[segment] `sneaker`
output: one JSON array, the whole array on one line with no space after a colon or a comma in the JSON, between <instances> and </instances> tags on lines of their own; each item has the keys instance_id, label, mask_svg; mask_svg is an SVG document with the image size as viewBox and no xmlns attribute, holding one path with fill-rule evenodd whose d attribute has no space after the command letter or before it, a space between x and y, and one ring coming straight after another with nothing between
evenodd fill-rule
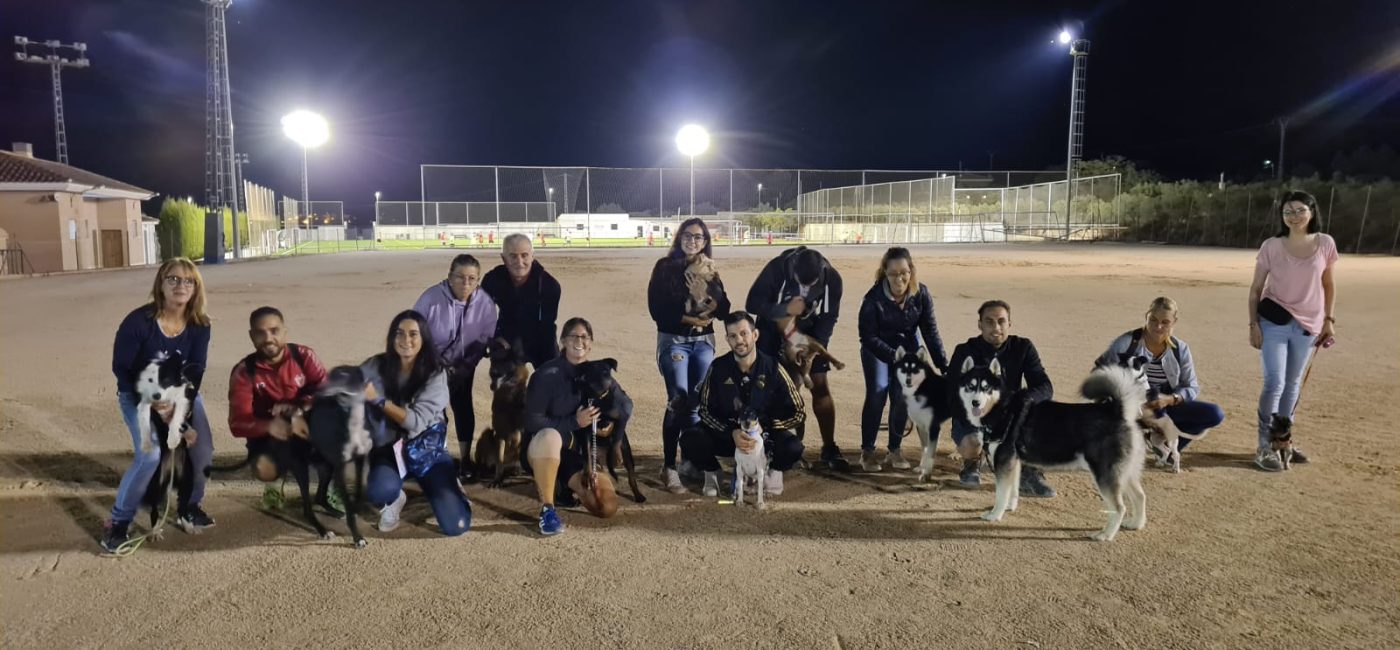
<instances>
[{"instance_id":1,"label":"sneaker","mask_svg":"<svg viewBox=\"0 0 1400 650\"><path fill-rule=\"evenodd\" d=\"M1283 467L1280 459L1277 453L1270 449L1265 448L1258 451L1253 463L1263 471L1274 472L1282 471ZM1296 449L1294 462L1296 462Z\"/></svg>"},{"instance_id":2,"label":"sneaker","mask_svg":"<svg viewBox=\"0 0 1400 650\"><path fill-rule=\"evenodd\" d=\"M889 449L886 458L886 462L892 468L896 470L908 470L912 468L912 464L903 456L900 449Z\"/></svg>"},{"instance_id":3,"label":"sneaker","mask_svg":"<svg viewBox=\"0 0 1400 650\"><path fill-rule=\"evenodd\" d=\"M1037 469L1025 466L1022 470L1019 491L1021 496L1040 498L1050 498L1056 496L1056 491L1044 481L1043 473Z\"/></svg>"},{"instance_id":4,"label":"sneaker","mask_svg":"<svg viewBox=\"0 0 1400 650\"><path fill-rule=\"evenodd\" d=\"M1293 456L1291 462L1294 464L1306 464L1310 462L1309 458L1303 452L1298 446L1294 445L1293 448Z\"/></svg>"},{"instance_id":5,"label":"sneaker","mask_svg":"<svg viewBox=\"0 0 1400 650\"><path fill-rule=\"evenodd\" d=\"M981 486L978 460L964 460L962 469L959 474L959 481L962 486L970 488L977 488Z\"/></svg>"},{"instance_id":6,"label":"sneaker","mask_svg":"<svg viewBox=\"0 0 1400 650\"><path fill-rule=\"evenodd\" d=\"M553 505L545 504L540 510L538 527L540 532L543 536L553 536L564 532L565 528Z\"/></svg>"},{"instance_id":7,"label":"sneaker","mask_svg":"<svg viewBox=\"0 0 1400 650\"><path fill-rule=\"evenodd\" d=\"M861 456L861 468L867 472L880 472L883 468L883 464L877 459L875 450L863 450Z\"/></svg>"},{"instance_id":8,"label":"sneaker","mask_svg":"<svg viewBox=\"0 0 1400 650\"><path fill-rule=\"evenodd\" d=\"M718 497L718 472L706 471L704 474L704 484L702 492L705 497Z\"/></svg>"},{"instance_id":9,"label":"sneaker","mask_svg":"<svg viewBox=\"0 0 1400 650\"><path fill-rule=\"evenodd\" d=\"M765 487L764 491L766 496L780 496L783 492L783 472L771 469L767 473L765 479Z\"/></svg>"},{"instance_id":10,"label":"sneaker","mask_svg":"<svg viewBox=\"0 0 1400 650\"><path fill-rule=\"evenodd\" d=\"M694 481L700 481L703 477L703 473L694 464L687 460L683 460L679 467L679 474L681 478Z\"/></svg>"},{"instance_id":11,"label":"sneaker","mask_svg":"<svg viewBox=\"0 0 1400 650\"><path fill-rule=\"evenodd\" d=\"M850 472L850 465L848 461L843 458L838 447L834 445L822 448L821 455L821 461L830 471L845 472Z\"/></svg>"},{"instance_id":12,"label":"sneaker","mask_svg":"<svg viewBox=\"0 0 1400 650\"><path fill-rule=\"evenodd\" d=\"M262 496L261 505L264 510L279 511L283 509L285 505L285 495L281 486L266 485Z\"/></svg>"},{"instance_id":13,"label":"sneaker","mask_svg":"<svg viewBox=\"0 0 1400 650\"><path fill-rule=\"evenodd\" d=\"M214 526L216 522L196 504L188 507L178 514L175 524L183 531L187 533L195 533Z\"/></svg>"},{"instance_id":14,"label":"sneaker","mask_svg":"<svg viewBox=\"0 0 1400 650\"><path fill-rule=\"evenodd\" d=\"M117 554L120 548L128 542L129 538L129 528L130 522L111 522L107 525L100 543L101 547L106 554L113 555Z\"/></svg>"},{"instance_id":15,"label":"sneaker","mask_svg":"<svg viewBox=\"0 0 1400 650\"><path fill-rule=\"evenodd\" d=\"M401 489L398 496L395 501L387 505L380 512L380 518L378 524L378 530L385 533L390 532L397 528L400 524L400 515L403 508L406 503L406 495Z\"/></svg>"},{"instance_id":16,"label":"sneaker","mask_svg":"<svg viewBox=\"0 0 1400 650\"><path fill-rule=\"evenodd\" d=\"M677 494L685 492L685 488L681 481L680 473L675 468L663 468L661 472L661 480L666 490Z\"/></svg>"},{"instance_id":17,"label":"sneaker","mask_svg":"<svg viewBox=\"0 0 1400 650\"><path fill-rule=\"evenodd\" d=\"M345 510L344 497L336 487L332 486L329 490L318 499L315 504L323 510L328 515L338 519L345 519Z\"/></svg>"}]
</instances>

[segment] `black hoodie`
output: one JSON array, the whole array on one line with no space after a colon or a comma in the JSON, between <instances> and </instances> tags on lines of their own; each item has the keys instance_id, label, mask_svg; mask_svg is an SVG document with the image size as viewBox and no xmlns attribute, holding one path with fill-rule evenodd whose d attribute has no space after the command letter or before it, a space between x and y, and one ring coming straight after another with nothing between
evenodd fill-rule
<instances>
[{"instance_id":1,"label":"black hoodie","mask_svg":"<svg viewBox=\"0 0 1400 650\"><path fill-rule=\"evenodd\" d=\"M484 276L481 287L492 297L499 310L495 336L521 344L526 357L536 369L560 353L555 329L561 295L561 286L543 267L539 261L534 260L525 283L517 288L513 283L505 265L498 265Z\"/></svg>"},{"instance_id":2,"label":"black hoodie","mask_svg":"<svg viewBox=\"0 0 1400 650\"><path fill-rule=\"evenodd\" d=\"M746 310L756 316L760 333L758 344L760 350L775 355L781 346L783 336L777 329L775 320L787 316L787 304L791 299L800 295L800 286L793 269L797 253L806 249L800 246L784 251L764 266L747 295ZM797 330L816 339L825 346L829 344L837 322L842 295L842 278L823 255L821 274L806 298L806 309L797 319Z\"/></svg>"}]
</instances>

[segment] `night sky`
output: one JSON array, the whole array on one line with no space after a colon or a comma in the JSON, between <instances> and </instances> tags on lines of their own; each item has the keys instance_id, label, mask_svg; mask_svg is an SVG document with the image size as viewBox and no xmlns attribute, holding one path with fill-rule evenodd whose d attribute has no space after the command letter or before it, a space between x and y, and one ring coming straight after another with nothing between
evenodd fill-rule
<instances>
[{"instance_id":1,"label":"night sky","mask_svg":"<svg viewBox=\"0 0 1400 650\"><path fill-rule=\"evenodd\" d=\"M1400 144L1400 3L1395 0L1291 3L1263 2L768 2L757 0L502 2L343 0L236 0L227 15L237 147L251 157L245 176L280 193L299 194L299 152L280 131L280 116L302 106L328 116L333 140L310 156L312 199L345 200L349 214L368 218L374 189L400 201L419 198L419 163L633 166L683 166L671 140L678 126L691 120L709 126L716 141L700 166L910 169L987 168L1034 169L1063 166L1071 63L1064 47L1050 42L1064 25L1090 39L1085 157L1121 154L1174 177L1248 179L1277 151L1276 116L1292 114L1288 161L1325 169L1334 154L1364 144ZM204 5L197 0L0 0L0 35L8 52L0 67L0 143L30 141L41 158L55 157L48 69L12 61L12 36L87 42L94 67L63 74L71 163L160 192L203 199Z\"/></svg>"}]
</instances>

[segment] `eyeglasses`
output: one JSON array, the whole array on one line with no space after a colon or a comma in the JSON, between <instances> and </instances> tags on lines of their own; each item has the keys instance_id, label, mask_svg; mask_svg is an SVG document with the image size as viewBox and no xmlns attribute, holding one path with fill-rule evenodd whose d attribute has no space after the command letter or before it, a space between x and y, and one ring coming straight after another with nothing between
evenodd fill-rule
<instances>
[{"instance_id":1,"label":"eyeglasses","mask_svg":"<svg viewBox=\"0 0 1400 650\"><path fill-rule=\"evenodd\" d=\"M590 336L586 335L566 335L562 338L565 340L576 340L582 342L587 342L592 340Z\"/></svg>"},{"instance_id":2,"label":"eyeglasses","mask_svg":"<svg viewBox=\"0 0 1400 650\"><path fill-rule=\"evenodd\" d=\"M186 287L192 288L196 286L196 281L194 277L187 278L183 278L179 276L169 275L164 278L165 284L170 287L176 287L182 284Z\"/></svg>"},{"instance_id":3,"label":"eyeglasses","mask_svg":"<svg viewBox=\"0 0 1400 650\"><path fill-rule=\"evenodd\" d=\"M1286 208L1282 210L1282 215L1286 217L1291 216L1302 216L1308 214L1311 210L1307 207L1301 207L1297 208Z\"/></svg>"},{"instance_id":4,"label":"eyeglasses","mask_svg":"<svg viewBox=\"0 0 1400 650\"><path fill-rule=\"evenodd\" d=\"M448 276L449 281L460 283L467 283L469 280L468 276L457 274L452 274ZM475 278L472 278L473 281Z\"/></svg>"},{"instance_id":5,"label":"eyeglasses","mask_svg":"<svg viewBox=\"0 0 1400 650\"><path fill-rule=\"evenodd\" d=\"M909 271L896 271L892 272L888 272L884 275L889 278L906 278L911 276L913 274Z\"/></svg>"},{"instance_id":6,"label":"eyeglasses","mask_svg":"<svg viewBox=\"0 0 1400 650\"><path fill-rule=\"evenodd\" d=\"M708 238L704 233L685 233L681 235L681 241L706 241Z\"/></svg>"}]
</instances>

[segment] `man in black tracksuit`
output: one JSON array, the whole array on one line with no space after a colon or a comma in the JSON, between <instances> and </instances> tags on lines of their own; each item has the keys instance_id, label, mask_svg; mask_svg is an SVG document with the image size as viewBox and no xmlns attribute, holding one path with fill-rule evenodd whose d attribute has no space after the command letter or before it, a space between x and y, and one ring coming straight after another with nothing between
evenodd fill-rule
<instances>
[{"instance_id":1,"label":"man in black tracksuit","mask_svg":"<svg viewBox=\"0 0 1400 650\"><path fill-rule=\"evenodd\" d=\"M751 316L744 312L734 312L725 318L726 339L732 351L713 361L701 385L699 395L700 424L684 432L680 442L685 457L705 473L704 495L718 495L719 456L732 457L739 446L750 451L752 442L743 434L740 419L749 408L755 410L764 431L764 443L770 469L765 482L765 491L771 495L782 494L782 472L789 469L801 459L804 445L792 430L801 426L805 417L803 402L795 384L775 358L758 351L756 344L761 337Z\"/></svg>"},{"instance_id":2,"label":"man in black tracksuit","mask_svg":"<svg viewBox=\"0 0 1400 650\"><path fill-rule=\"evenodd\" d=\"M483 276L481 286L491 297L500 310L494 335L520 345L527 359L536 371L560 353L555 331L561 292L560 284L533 257L533 246L529 237L517 232L506 237L503 242L502 263Z\"/></svg>"},{"instance_id":3,"label":"man in black tracksuit","mask_svg":"<svg viewBox=\"0 0 1400 650\"><path fill-rule=\"evenodd\" d=\"M1010 335L1010 307L1005 301L993 300L982 304L978 311L978 326L981 334L955 347L949 366L949 384L957 415L953 418L952 436L965 462L959 478L963 486L974 487L980 485L978 466L982 446L981 433L968 422L957 393L959 376L966 359L971 358L976 366L989 365L994 358L1000 362L1003 379L1003 399L1009 398L1010 394L1021 389L1024 381L1026 404L1032 404L1051 399L1053 387L1033 343L1028 339ZM1022 496L1052 497L1056 492L1044 482L1042 471L1023 465L1020 489Z\"/></svg>"},{"instance_id":4,"label":"man in black tracksuit","mask_svg":"<svg viewBox=\"0 0 1400 650\"><path fill-rule=\"evenodd\" d=\"M781 352L784 333L779 331L776 321L788 315L796 315L796 329L828 347L838 319L842 293L842 280L839 274L821 254L814 250L800 246L782 252L762 269L747 295L746 310L756 316L760 336L758 340L759 350L776 359ZM821 459L830 470L849 471L849 463L844 459L835 443L835 409L827 379L830 364L824 359L819 359L812 365L812 406L823 443ZM805 435L805 427L800 425L796 432L800 439Z\"/></svg>"}]
</instances>

